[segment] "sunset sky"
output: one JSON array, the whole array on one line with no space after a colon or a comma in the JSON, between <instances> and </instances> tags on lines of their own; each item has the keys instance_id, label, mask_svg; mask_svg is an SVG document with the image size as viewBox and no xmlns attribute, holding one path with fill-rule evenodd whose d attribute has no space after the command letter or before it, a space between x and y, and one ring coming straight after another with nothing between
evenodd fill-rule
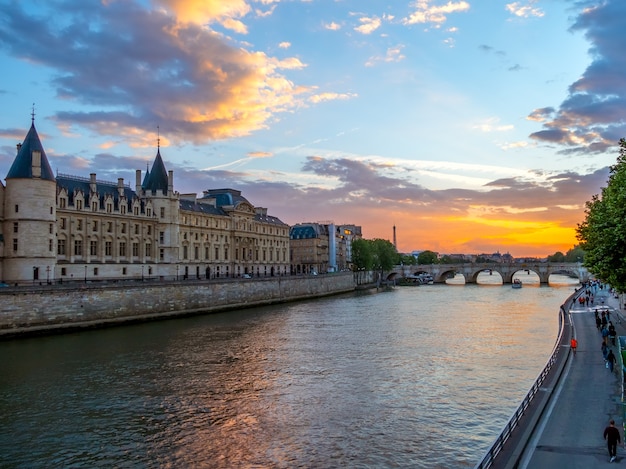
<instances>
[{"instance_id":1,"label":"sunset sky","mask_svg":"<svg viewBox=\"0 0 626 469\"><path fill-rule=\"evenodd\" d=\"M518 2L421 0L384 2L371 0L0 0L0 176L3 180L30 125L33 102L36 125L53 170L63 173L114 181L121 177L134 186L134 172L153 162L160 134L161 153L178 192L201 194L204 189L232 188L286 223L317 221L362 225L364 237L391 239L396 225L399 252L428 249L442 253L510 253L515 256L543 256L575 246L575 226L584 220L584 204L606 184L609 165L616 163L618 140L626 135L626 1L523 0Z\"/></svg>"}]
</instances>

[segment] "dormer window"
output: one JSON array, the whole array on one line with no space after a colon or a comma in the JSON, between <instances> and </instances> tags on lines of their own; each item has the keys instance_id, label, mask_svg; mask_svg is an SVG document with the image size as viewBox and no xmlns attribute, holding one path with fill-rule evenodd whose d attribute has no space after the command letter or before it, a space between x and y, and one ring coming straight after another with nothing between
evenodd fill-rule
<instances>
[{"instance_id":1,"label":"dormer window","mask_svg":"<svg viewBox=\"0 0 626 469\"><path fill-rule=\"evenodd\" d=\"M98 210L98 203L99 202L95 201L93 202L92 203L92 211L95 212Z\"/></svg>"}]
</instances>

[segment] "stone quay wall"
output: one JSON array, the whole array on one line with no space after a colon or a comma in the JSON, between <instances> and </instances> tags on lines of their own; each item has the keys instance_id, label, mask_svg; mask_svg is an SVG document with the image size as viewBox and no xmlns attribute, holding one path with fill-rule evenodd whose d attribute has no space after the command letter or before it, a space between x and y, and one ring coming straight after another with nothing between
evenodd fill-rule
<instances>
[{"instance_id":1,"label":"stone quay wall","mask_svg":"<svg viewBox=\"0 0 626 469\"><path fill-rule=\"evenodd\" d=\"M276 277L264 279L233 279L201 281L161 282L105 283L6 288L0 289L0 337L41 334L64 330L100 327L126 322L134 322L238 309L313 298L354 291L356 287L352 273L337 273L325 275L301 277Z\"/></svg>"}]
</instances>

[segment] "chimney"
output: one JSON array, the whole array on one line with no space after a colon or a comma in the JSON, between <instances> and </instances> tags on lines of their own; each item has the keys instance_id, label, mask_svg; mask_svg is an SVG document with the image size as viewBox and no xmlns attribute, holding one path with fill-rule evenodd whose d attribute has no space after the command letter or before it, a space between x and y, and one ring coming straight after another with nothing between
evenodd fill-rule
<instances>
[{"instance_id":1,"label":"chimney","mask_svg":"<svg viewBox=\"0 0 626 469\"><path fill-rule=\"evenodd\" d=\"M138 196L140 196L142 192L141 174L141 170L136 170L136 192Z\"/></svg>"},{"instance_id":2,"label":"chimney","mask_svg":"<svg viewBox=\"0 0 626 469\"><path fill-rule=\"evenodd\" d=\"M96 179L96 173L90 173L90 191L92 194L97 192Z\"/></svg>"},{"instance_id":3,"label":"chimney","mask_svg":"<svg viewBox=\"0 0 626 469\"><path fill-rule=\"evenodd\" d=\"M122 178L118 178L118 183L117 185L119 197L124 195L124 179Z\"/></svg>"},{"instance_id":4,"label":"chimney","mask_svg":"<svg viewBox=\"0 0 626 469\"><path fill-rule=\"evenodd\" d=\"M168 171L168 193L171 194L173 193L173 170L169 170L171 171Z\"/></svg>"},{"instance_id":5,"label":"chimney","mask_svg":"<svg viewBox=\"0 0 626 469\"><path fill-rule=\"evenodd\" d=\"M23 144L19 143L16 145L17 149L17 150L18 155L20 150L22 146L22 145Z\"/></svg>"}]
</instances>

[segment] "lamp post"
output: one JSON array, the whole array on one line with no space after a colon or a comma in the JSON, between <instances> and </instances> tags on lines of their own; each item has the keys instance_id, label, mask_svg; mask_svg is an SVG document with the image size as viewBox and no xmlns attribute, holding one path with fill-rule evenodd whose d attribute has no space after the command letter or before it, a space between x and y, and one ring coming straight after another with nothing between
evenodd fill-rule
<instances>
[{"instance_id":1,"label":"lamp post","mask_svg":"<svg viewBox=\"0 0 626 469\"><path fill-rule=\"evenodd\" d=\"M141 279L143 283L144 280L144 266L142 263L141 270Z\"/></svg>"},{"instance_id":2,"label":"lamp post","mask_svg":"<svg viewBox=\"0 0 626 469\"><path fill-rule=\"evenodd\" d=\"M85 265L84 268L84 283L87 283L87 265Z\"/></svg>"},{"instance_id":3,"label":"lamp post","mask_svg":"<svg viewBox=\"0 0 626 469\"><path fill-rule=\"evenodd\" d=\"M47 284L50 285L50 266L48 266L46 267L47 279Z\"/></svg>"}]
</instances>

